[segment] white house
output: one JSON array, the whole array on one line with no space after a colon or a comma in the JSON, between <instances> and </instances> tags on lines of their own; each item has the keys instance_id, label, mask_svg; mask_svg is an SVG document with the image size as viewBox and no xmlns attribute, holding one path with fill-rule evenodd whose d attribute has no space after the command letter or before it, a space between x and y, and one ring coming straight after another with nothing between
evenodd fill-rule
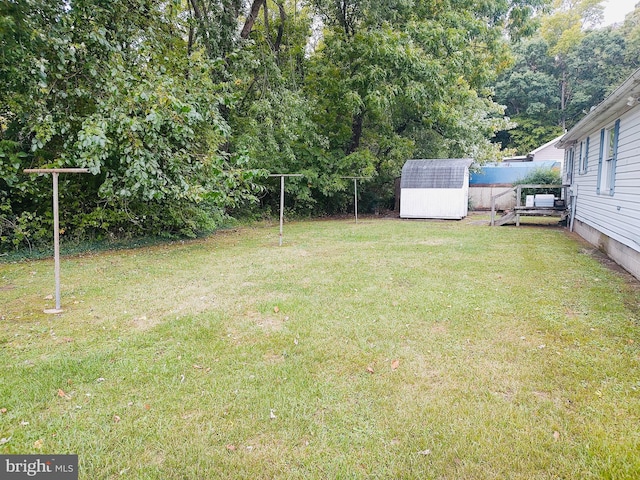
<instances>
[{"instance_id":1,"label":"white house","mask_svg":"<svg viewBox=\"0 0 640 480\"><path fill-rule=\"evenodd\" d=\"M536 162L545 161L555 161L562 162L564 158L565 152L563 148L558 146L558 141L564 136L562 135L554 139L537 148L530 152L529 156L532 157L532 161Z\"/></svg>"},{"instance_id":2,"label":"white house","mask_svg":"<svg viewBox=\"0 0 640 480\"><path fill-rule=\"evenodd\" d=\"M469 168L472 163L472 159L436 159L422 160L408 160L403 167L400 185L400 218L462 219L468 214L469 177Z\"/></svg>"},{"instance_id":3,"label":"white house","mask_svg":"<svg viewBox=\"0 0 640 480\"><path fill-rule=\"evenodd\" d=\"M640 70L638 70L568 132L562 137L557 146L565 149L564 181L570 185L574 201L573 227L578 234L603 251L611 258L640 280L640 103Z\"/></svg>"},{"instance_id":4,"label":"white house","mask_svg":"<svg viewBox=\"0 0 640 480\"><path fill-rule=\"evenodd\" d=\"M532 162L546 162L551 161L563 162L565 152L563 148L559 147L558 142L565 135L563 134L538 147L527 154L516 156L503 158L503 163Z\"/></svg>"}]
</instances>

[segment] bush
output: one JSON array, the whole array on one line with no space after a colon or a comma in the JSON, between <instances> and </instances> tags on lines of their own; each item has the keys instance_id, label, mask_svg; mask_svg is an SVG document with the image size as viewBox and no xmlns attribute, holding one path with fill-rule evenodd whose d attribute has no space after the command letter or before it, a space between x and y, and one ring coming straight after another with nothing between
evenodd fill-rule
<instances>
[{"instance_id":1,"label":"bush","mask_svg":"<svg viewBox=\"0 0 640 480\"><path fill-rule=\"evenodd\" d=\"M514 186L527 184L546 185L562 185L562 178L561 173L557 170L549 168L537 168L521 179L514 182ZM527 195L543 194L554 194L555 197L560 197L562 189L558 188L538 189L522 188L521 201L524 206Z\"/></svg>"}]
</instances>

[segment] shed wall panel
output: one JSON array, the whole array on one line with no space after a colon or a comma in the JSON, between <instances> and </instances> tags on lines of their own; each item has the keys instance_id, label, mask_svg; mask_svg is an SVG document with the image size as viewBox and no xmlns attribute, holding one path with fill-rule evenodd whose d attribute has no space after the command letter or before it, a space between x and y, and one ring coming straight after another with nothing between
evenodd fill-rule
<instances>
[{"instance_id":1,"label":"shed wall panel","mask_svg":"<svg viewBox=\"0 0 640 480\"><path fill-rule=\"evenodd\" d=\"M400 218L407 218L459 219L463 218L467 215L468 205L468 193L463 189L427 189L407 188L402 190L400 204Z\"/></svg>"}]
</instances>

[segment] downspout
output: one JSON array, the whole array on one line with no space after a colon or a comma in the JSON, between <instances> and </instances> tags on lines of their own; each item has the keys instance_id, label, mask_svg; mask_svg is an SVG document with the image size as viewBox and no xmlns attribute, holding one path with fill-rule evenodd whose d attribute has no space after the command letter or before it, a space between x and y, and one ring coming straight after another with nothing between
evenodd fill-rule
<instances>
[{"instance_id":1,"label":"downspout","mask_svg":"<svg viewBox=\"0 0 640 480\"><path fill-rule=\"evenodd\" d=\"M579 185L577 183L575 186L575 191L571 196L571 211L570 228L570 232L573 232L574 228L574 222L576 211L576 206L578 194L578 189Z\"/></svg>"}]
</instances>

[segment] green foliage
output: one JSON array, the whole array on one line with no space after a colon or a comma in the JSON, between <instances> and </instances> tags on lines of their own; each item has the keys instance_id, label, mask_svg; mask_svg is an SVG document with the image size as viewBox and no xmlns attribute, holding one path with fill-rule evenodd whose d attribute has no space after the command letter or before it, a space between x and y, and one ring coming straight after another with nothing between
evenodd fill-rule
<instances>
[{"instance_id":1,"label":"green foliage","mask_svg":"<svg viewBox=\"0 0 640 480\"><path fill-rule=\"evenodd\" d=\"M640 9L637 4L635 10L628 14L620 30L625 39L626 46L625 57L625 62L637 69L640 67L640 55L637 54L640 52Z\"/></svg>"},{"instance_id":2,"label":"green foliage","mask_svg":"<svg viewBox=\"0 0 640 480\"><path fill-rule=\"evenodd\" d=\"M559 125L538 120L536 116L519 115L512 118L517 127L510 130L501 132L496 137L504 148L514 147L519 155L525 155L548 142L561 135L563 131Z\"/></svg>"},{"instance_id":3,"label":"green foliage","mask_svg":"<svg viewBox=\"0 0 640 480\"><path fill-rule=\"evenodd\" d=\"M225 125L214 104L207 103L210 97L198 98L207 85L197 81L208 77L196 79L190 88L177 84L169 77L162 76L161 72L150 69L138 76L117 67L112 70L112 76L105 88L111 95L99 99L96 105L96 112L84 119L76 141L67 156L77 158L78 165L90 167L91 173L105 177L99 192L101 197L111 199L115 197L132 198L149 201L169 198L186 198L196 201L201 199L204 188L203 182L208 176L206 170L216 171L221 168L220 158L215 159L215 147L222 142ZM197 84L203 89L194 89Z\"/></svg>"},{"instance_id":4,"label":"green foliage","mask_svg":"<svg viewBox=\"0 0 640 480\"><path fill-rule=\"evenodd\" d=\"M609 27L588 32L577 47L567 55L567 66L569 87L566 116L568 125L572 126L584 116L591 108L599 103L631 74L636 69L637 61L627 62L627 56L630 52L620 28Z\"/></svg>"},{"instance_id":5,"label":"green foliage","mask_svg":"<svg viewBox=\"0 0 640 480\"><path fill-rule=\"evenodd\" d=\"M560 97L558 87L557 68L549 52L549 46L542 38L537 37L520 43L514 47L515 60L512 67L500 75L495 83L496 99L499 103L506 105L508 114L512 117L520 115L551 123L557 122L559 114Z\"/></svg>"},{"instance_id":6,"label":"green foliage","mask_svg":"<svg viewBox=\"0 0 640 480\"><path fill-rule=\"evenodd\" d=\"M52 221L49 178L22 175L23 168L87 166L92 174L60 177L61 222L67 239L106 238L146 235L192 236L215 227L230 214L243 215L260 202L261 208L275 210L280 188L267 173L302 173L304 178L287 181L287 208L300 214L322 214L346 211L352 204L351 181L342 177L361 176L364 203L374 208L392 203L393 183L408 157L474 157L479 163L500 156L497 146L489 142L496 132L512 126L486 87L511 61L507 38L517 39L531 31L544 0L433 1L316 0L303 5L296 1L182 0L20 0L0 3L0 178L0 234L3 251L49 242ZM248 17L249 6L259 14Z\"/></svg>"},{"instance_id":7,"label":"green foliage","mask_svg":"<svg viewBox=\"0 0 640 480\"><path fill-rule=\"evenodd\" d=\"M514 182L514 185L529 184L558 185L562 184L562 176L558 170L547 168L539 168L534 170L518 181Z\"/></svg>"},{"instance_id":8,"label":"green foliage","mask_svg":"<svg viewBox=\"0 0 640 480\"><path fill-rule=\"evenodd\" d=\"M52 215L44 210L35 211L31 207L37 204L44 204L51 205L51 194L43 190L44 179L30 180L21 172L31 155L21 150L20 143L10 140L0 140L0 252L24 246L29 248L52 238L52 230L47 228Z\"/></svg>"},{"instance_id":9,"label":"green foliage","mask_svg":"<svg viewBox=\"0 0 640 480\"><path fill-rule=\"evenodd\" d=\"M514 186L519 185L531 184L532 185L562 185L562 177L560 171L556 169L546 168L538 168L529 173L523 178L513 182ZM549 189L533 189L523 188L521 200L523 204L527 195L542 194L554 194L558 199L561 194L561 188Z\"/></svg>"},{"instance_id":10,"label":"green foliage","mask_svg":"<svg viewBox=\"0 0 640 480\"><path fill-rule=\"evenodd\" d=\"M352 0L341 3L317 0L316 4L326 26L322 43L311 58L305 85L309 95L316 98L315 121L327 135L332 156L360 161L345 166L344 174L355 175L370 171L374 174L369 187L381 193L380 202L385 203L390 200L393 178L399 175L404 161L409 158L473 157L480 163L500 157L497 147L488 141L496 132L513 126L504 117L504 109L493 102L485 85L509 62L508 48L503 35L510 13L518 11L521 16L519 26L524 28L525 17L543 2L520 2L512 9L504 2L485 2L481 5L451 2L397 2L393 4ZM364 152L359 157L351 156L358 151Z\"/></svg>"},{"instance_id":11,"label":"green foliage","mask_svg":"<svg viewBox=\"0 0 640 480\"><path fill-rule=\"evenodd\" d=\"M574 50L585 34L584 26L592 27L597 26L603 18L603 0L554 0L552 5L554 10L552 15L547 16L542 20L541 35L550 44L550 55L563 57Z\"/></svg>"},{"instance_id":12,"label":"green foliage","mask_svg":"<svg viewBox=\"0 0 640 480\"><path fill-rule=\"evenodd\" d=\"M21 174L24 167L89 166L92 176L60 178L61 208L66 235L74 237L152 235L192 235L212 228L225 214L225 210L255 199L260 189L253 181L257 174L238 155L230 155L220 149L231 132L221 113L225 97L224 86L217 82L224 64L184 41L181 32L186 27L177 3L143 0L135 2L115 1L106 6L90 0L30 9L23 1L2 12L6 28L20 24L20 32L31 32L23 46L23 61L16 66L8 57L1 60L1 78L24 78L22 86L7 81L0 89L3 102L0 155L3 183L1 202L3 249L30 245L51 237L51 215L50 184Z\"/></svg>"},{"instance_id":13,"label":"green foliage","mask_svg":"<svg viewBox=\"0 0 640 480\"><path fill-rule=\"evenodd\" d=\"M594 106L598 104L633 72L639 65L637 58L640 51L634 42L636 31L632 14L625 25L590 30L579 28L579 35L562 47L558 46L558 32L552 36L544 27L540 35L527 41L521 42L514 47L515 59L514 65L500 76L495 84L496 100L507 107L506 113L519 125L514 129L497 136L503 146L515 148L520 154L525 154L561 133L563 128L571 128ZM543 20L543 26L554 25L562 31L571 23L592 25L598 21L599 2L583 1L575 9L559 9Z\"/></svg>"}]
</instances>

